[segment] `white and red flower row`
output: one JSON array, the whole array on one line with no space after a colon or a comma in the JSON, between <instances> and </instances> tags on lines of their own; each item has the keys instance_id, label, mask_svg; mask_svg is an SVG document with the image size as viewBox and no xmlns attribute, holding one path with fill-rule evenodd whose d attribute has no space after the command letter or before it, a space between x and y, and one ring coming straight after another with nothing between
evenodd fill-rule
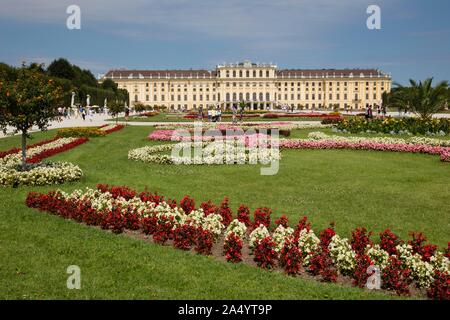
<instances>
[{"instance_id":1,"label":"white and red flower row","mask_svg":"<svg viewBox=\"0 0 450 320\"><path fill-rule=\"evenodd\" d=\"M255 259L261 267L273 266L275 260L279 260L280 265L290 265L289 273L296 274L300 266L327 281L336 281L337 274L350 277L359 285L367 279L366 268L370 265L376 265L386 280L386 288L402 293L408 292L407 287L412 282L419 288L425 288L433 293L428 295L435 298L450 298L448 292L450 283L449 264L449 248L445 254L432 245L424 245L425 238L417 237L406 243L401 241L387 229L380 237L382 243L374 244L364 228L358 228L352 235L352 240L340 237L332 228L325 229L317 236L303 217L295 229L288 227L286 218L277 220L278 225L273 232L269 232L270 216L270 208L260 208L255 211L255 220L253 225L248 218L248 208L239 207L237 219L233 220L231 212L225 200L219 208L210 203L202 203L201 208L195 208L195 201L188 197L183 198L178 207L173 199L165 201L164 197L146 192L140 194L127 187L111 187L100 185L95 189L77 190L69 194L59 190L48 194L30 193L27 198L27 206L36 208L89 224L98 225L118 233L126 229L143 230L145 234L153 235L154 242L163 243L172 238L175 247L189 250L194 243L196 251L211 255L211 246L220 239L225 239L224 247L228 248L227 260L236 262L240 261L242 243L246 243L254 253ZM298 259L297 267L292 267L294 258Z\"/></svg>"}]
</instances>

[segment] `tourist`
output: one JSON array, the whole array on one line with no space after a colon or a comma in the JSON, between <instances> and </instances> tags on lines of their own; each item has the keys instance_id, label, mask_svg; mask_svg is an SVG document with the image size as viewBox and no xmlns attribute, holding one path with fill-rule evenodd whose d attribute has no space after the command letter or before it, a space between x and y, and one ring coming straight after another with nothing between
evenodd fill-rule
<instances>
[{"instance_id":1,"label":"tourist","mask_svg":"<svg viewBox=\"0 0 450 320\"><path fill-rule=\"evenodd\" d=\"M365 118L368 119L369 119L369 106L367 103L365 111Z\"/></svg>"},{"instance_id":2,"label":"tourist","mask_svg":"<svg viewBox=\"0 0 450 320\"><path fill-rule=\"evenodd\" d=\"M235 104L233 104L232 107L232 123L235 124L237 123L237 108Z\"/></svg>"},{"instance_id":3,"label":"tourist","mask_svg":"<svg viewBox=\"0 0 450 320\"><path fill-rule=\"evenodd\" d=\"M200 106L198 112L198 118L201 122L203 118L203 108L204 107Z\"/></svg>"},{"instance_id":4,"label":"tourist","mask_svg":"<svg viewBox=\"0 0 450 320\"><path fill-rule=\"evenodd\" d=\"M221 122L221 109L219 105L217 108L217 121L220 122Z\"/></svg>"},{"instance_id":5,"label":"tourist","mask_svg":"<svg viewBox=\"0 0 450 320\"><path fill-rule=\"evenodd\" d=\"M373 110L372 105L369 105L368 112L368 118L371 119L373 118Z\"/></svg>"},{"instance_id":6,"label":"tourist","mask_svg":"<svg viewBox=\"0 0 450 320\"><path fill-rule=\"evenodd\" d=\"M84 108L82 106L81 108L81 115L84 122L86 117L86 112Z\"/></svg>"},{"instance_id":7,"label":"tourist","mask_svg":"<svg viewBox=\"0 0 450 320\"><path fill-rule=\"evenodd\" d=\"M385 118L387 113L386 107L387 106L382 106L382 113Z\"/></svg>"},{"instance_id":8,"label":"tourist","mask_svg":"<svg viewBox=\"0 0 450 320\"><path fill-rule=\"evenodd\" d=\"M208 108L207 114L208 116L208 122L211 122L212 120L212 112L211 108Z\"/></svg>"},{"instance_id":9,"label":"tourist","mask_svg":"<svg viewBox=\"0 0 450 320\"><path fill-rule=\"evenodd\" d=\"M380 105L377 105L377 115L380 116L381 112L381 110Z\"/></svg>"},{"instance_id":10,"label":"tourist","mask_svg":"<svg viewBox=\"0 0 450 320\"><path fill-rule=\"evenodd\" d=\"M128 121L128 119L130 111L128 107L125 107L125 121Z\"/></svg>"},{"instance_id":11,"label":"tourist","mask_svg":"<svg viewBox=\"0 0 450 320\"><path fill-rule=\"evenodd\" d=\"M243 122L243 118L244 110L245 106L243 105L241 105L240 108L240 113L239 115L241 124Z\"/></svg>"}]
</instances>

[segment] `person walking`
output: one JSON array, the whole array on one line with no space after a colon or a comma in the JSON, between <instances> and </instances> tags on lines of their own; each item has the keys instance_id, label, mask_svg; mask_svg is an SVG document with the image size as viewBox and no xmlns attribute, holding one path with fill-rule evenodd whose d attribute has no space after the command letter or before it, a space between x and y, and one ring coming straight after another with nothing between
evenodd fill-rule
<instances>
[{"instance_id":1,"label":"person walking","mask_svg":"<svg viewBox=\"0 0 450 320\"><path fill-rule=\"evenodd\" d=\"M81 108L81 115L84 122L86 118L86 112L84 108Z\"/></svg>"}]
</instances>

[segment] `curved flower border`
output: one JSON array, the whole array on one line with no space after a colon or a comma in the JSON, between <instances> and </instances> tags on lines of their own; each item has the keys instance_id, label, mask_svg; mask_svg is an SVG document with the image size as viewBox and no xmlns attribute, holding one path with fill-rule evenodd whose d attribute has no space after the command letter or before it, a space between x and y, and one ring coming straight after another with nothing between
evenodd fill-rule
<instances>
[{"instance_id":1,"label":"curved flower border","mask_svg":"<svg viewBox=\"0 0 450 320\"><path fill-rule=\"evenodd\" d=\"M371 233L363 228L357 228L350 239L340 237L334 230L333 226L320 232L320 237L316 236L306 218L301 219L295 229L288 228L286 216L278 220L280 224L272 233L265 225L247 227L244 221L230 220L227 227L224 216L231 213L227 206L216 207L210 202L202 204L201 208L196 209L194 200L186 196L181 202L185 204L189 202L189 206L178 206L174 200L165 200L163 196L146 192L139 193L125 186L97 185L97 189L76 190L70 194L60 190L43 193L29 192L26 201L27 206L91 225L97 225L117 233L122 233L125 229L140 230L144 233L152 236L154 241L161 244L171 240L176 248L189 250L195 245L195 251L204 254L210 254L213 243L224 242L224 251L227 261L238 262L242 260L242 244L244 243L253 250L255 260L261 268L276 268L276 261L289 274L294 275L299 273L301 265L307 271L325 281L337 282L337 275L351 278L355 286L364 286L369 276L367 270L369 266L377 266L380 270L384 289L392 290L399 294L407 294L412 285L425 290L430 298L439 299L450 299L449 289L450 275L450 244L444 253L437 250L436 246L429 244L425 245L426 239L421 233L413 235L412 240L404 243L388 229L380 234L380 244L374 244L370 238Z\"/></svg>"}]
</instances>

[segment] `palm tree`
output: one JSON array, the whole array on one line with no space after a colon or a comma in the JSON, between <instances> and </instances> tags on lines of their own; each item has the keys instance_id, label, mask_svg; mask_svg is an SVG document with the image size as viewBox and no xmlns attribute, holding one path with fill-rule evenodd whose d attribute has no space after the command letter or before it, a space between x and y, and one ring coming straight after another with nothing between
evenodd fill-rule
<instances>
[{"instance_id":1,"label":"palm tree","mask_svg":"<svg viewBox=\"0 0 450 320\"><path fill-rule=\"evenodd\" d=\"M414 80L410 80L410 87L405 87L399 84L396 84L397 88L390 98L391 105L399 107L406 110L409 110L417 114L423 119L427 119L431 118L433 114L443 110L447 107L449 98L448 93L449 85L447 81L443 81L439 83L434 87L432 87L433 78L429 78L418 83Z\"/></svg>"}]
</instances>

